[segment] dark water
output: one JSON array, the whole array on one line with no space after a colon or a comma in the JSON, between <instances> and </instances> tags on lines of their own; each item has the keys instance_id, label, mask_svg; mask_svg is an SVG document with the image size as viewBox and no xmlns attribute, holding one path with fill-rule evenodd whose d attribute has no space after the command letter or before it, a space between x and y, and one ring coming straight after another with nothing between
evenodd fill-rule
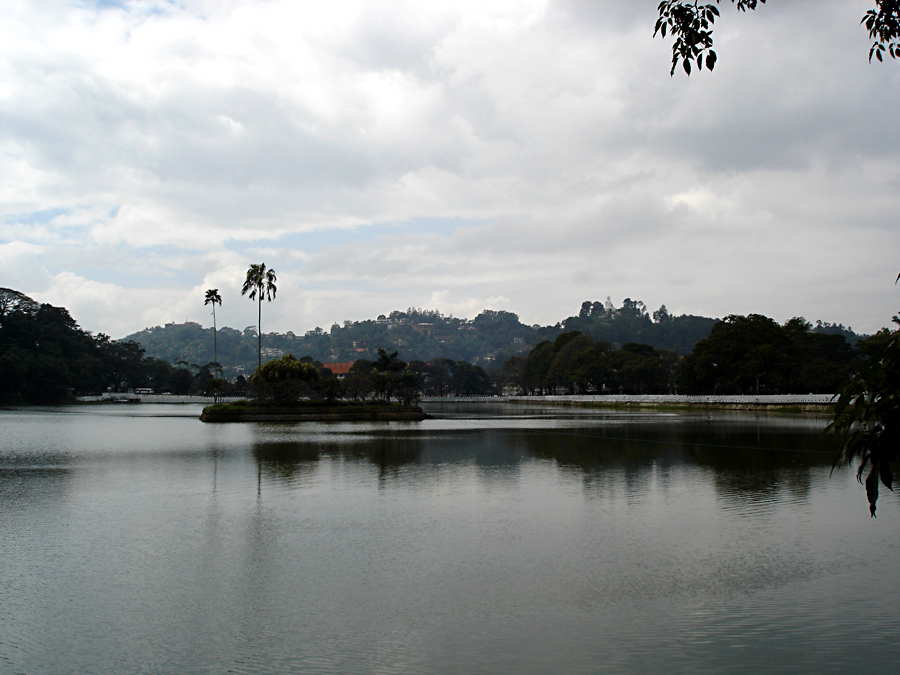
<instances>
[{"instance_id":1,"label":"dark water","mask_svg":"<svg viewBox=\"0 0 900 675\"><path fill-rule=\"evenodd\" d=\"M880 500L878 520L869 519L863 490L846 468L829 477L833 448L820 433L825 421L784 417L586 413L541 408L461 407L440 409L441 417L421 423L264 425L203 425L197 406L143 406L0 411L0 673L46 673L873 673L900 672L899 499L891 493Z\"/></svg>"}]
</instances>

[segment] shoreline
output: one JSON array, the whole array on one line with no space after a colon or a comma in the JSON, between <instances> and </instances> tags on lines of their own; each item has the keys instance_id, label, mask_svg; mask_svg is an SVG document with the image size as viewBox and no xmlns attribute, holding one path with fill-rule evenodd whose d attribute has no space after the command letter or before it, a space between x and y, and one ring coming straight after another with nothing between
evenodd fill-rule
<instances>
[{"instance_id":1,"label":"shoreline","mask_svg":"<svg viewBox=\"0 0 900 675\"><path fill-rule=\"evenodd\" d=\"M806 395L592 395L498 396L423 398L423 402L433 403L448 402L479 403L546 404L568 407L628 409L639 408L682 410L709 410L790 413L806 413L829 414L834 406L834 394L810 394Z\"/></svg>"},{"instance_id":2,"label":"shoreline","mask_svg":"<svg viewBox=\"0 0 900 675\"><path fill-rule=\"evenodd\" d=\"M362 421L418 421L430 418L420 407L378 404L361 405L319 405L299 406L290 408L241 406L209 406L203 409L199 419L206 423L253 422Z\"/></svg>"}]
</instances>

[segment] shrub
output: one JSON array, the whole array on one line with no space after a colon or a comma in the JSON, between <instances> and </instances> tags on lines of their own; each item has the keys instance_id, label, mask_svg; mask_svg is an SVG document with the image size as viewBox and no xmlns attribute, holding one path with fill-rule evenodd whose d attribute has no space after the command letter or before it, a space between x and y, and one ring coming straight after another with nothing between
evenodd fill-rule
<instances>
[{"instance_id":1,"label":"shrub","mask_svg":"<svg viewBox=\"0 0 900 675\"><path fill-rule=\"evenodd\" d=\"M293 355L289 354L279 359L268 361L259 368L252 378L251 382L261 400L281 405L291 404L303 397L309 396L313 391L313 385L319 380L320 374L313 364L298 360Z\"/></svg>"}]
</instances>

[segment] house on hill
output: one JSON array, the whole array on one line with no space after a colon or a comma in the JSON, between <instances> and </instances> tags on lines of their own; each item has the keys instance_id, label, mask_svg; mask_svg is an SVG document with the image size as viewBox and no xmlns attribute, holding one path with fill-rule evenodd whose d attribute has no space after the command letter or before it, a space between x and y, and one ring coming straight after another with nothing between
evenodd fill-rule
<instances>
[{"instance_id":1,"label":"house on hill","mask_svg":"<svg viewBox=\"0 0 900 675\"><path fill-rule=\"evenodd\" d=\"M322 364L324 368L331 370L334 376L342 380L349 372L353 365L353 362L333 362L331 363L324 363Z\"/></svg>"}]
</instances>

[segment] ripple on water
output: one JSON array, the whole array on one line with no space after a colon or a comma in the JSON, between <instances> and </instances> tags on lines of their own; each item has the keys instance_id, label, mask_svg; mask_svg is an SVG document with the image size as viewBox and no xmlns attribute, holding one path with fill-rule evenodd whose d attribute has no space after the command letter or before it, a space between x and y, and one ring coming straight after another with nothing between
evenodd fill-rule
<instances>
[{"instance_id":1,"label":"ripple on water","mask_svg":"<svg viewBox=\"0 0 900 675\"><path fill-rule=\"evenodd\" d=\"M307 673L544 672L891 672L897 670L898 615L891 591L899 586L892 518L900 517L900 499L886 494L878 521L869 520L863 492L847 471L829 480L830 458L777 449L792 440L790 421L706 421L677 417L568 415L546 419L546 412L527 416L434 420L418 425L204 425L190 418L98 414L0 416L0 663L13 672L164 672ZM797 449L804 450L814 430L797 435Z\"/></svg>"}]
</instances>

